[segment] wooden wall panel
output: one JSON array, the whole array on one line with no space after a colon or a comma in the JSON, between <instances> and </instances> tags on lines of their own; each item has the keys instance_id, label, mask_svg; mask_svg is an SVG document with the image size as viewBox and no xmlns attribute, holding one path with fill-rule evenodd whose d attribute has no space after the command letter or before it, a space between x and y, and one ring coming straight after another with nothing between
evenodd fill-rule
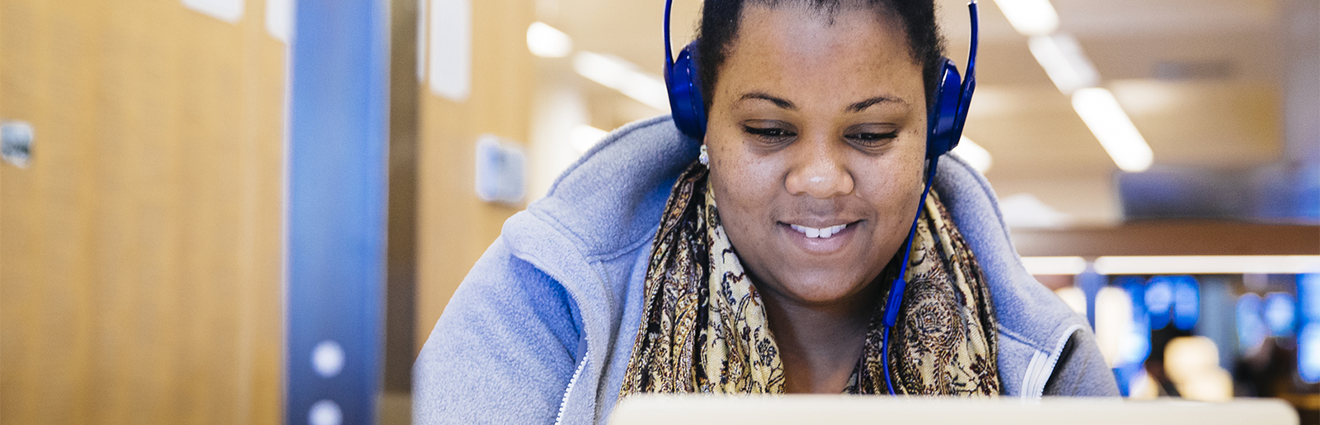
<instances>
[{"instance_id":1,"label":"wooden wall panel","mask_svg":"<svg viewBox=\"0 0 1320 425\"><path fill-rule=\"evenodd\" d=\"M524 144L528 141L533 87L535 78L533 58L526 47L526 29L534 20L534 2L511 0L472 1L473 60L471 93L465 101L455 102L435 95L424 84L419 97L418 170L417 260L418 264L416 350L422 347L452 294L474 263L499 234L504 220L522 208L483 203L477 197L474 190L475 142L479 135L489 133Z\"/></svg>"},{"instance_id":2,"label":"wooden wall panel","mask_svg":"<svg viewBox=\"0 0 1320 425\"><path fill-rule=\"evenodd\" d=\"M27 170L0 164L0 423L274 423L280 421L282 330L280 284L284 68L285 46L266 33L262 1L247 1L243 20L233 25L187 9L177 0L0 0L0 118L28 120L36 132L33 160Z\"/></svg>"},{"instance_id":3,"label":"wooden wall panel","mask_svg":"<svg viewBox=\"0 0 1320 425\"><path fill-rule=\"evenodd\" d=\"M1011 236L1017 250L1021 256L1080 256L1084 257L1119 256L1251 255L1320 255L1320 226L1308 225L1273 224L1212 220L1149 220L1133 222L1111 227L1060 229L1014 229Z\"/></svg>"}]
</instances>

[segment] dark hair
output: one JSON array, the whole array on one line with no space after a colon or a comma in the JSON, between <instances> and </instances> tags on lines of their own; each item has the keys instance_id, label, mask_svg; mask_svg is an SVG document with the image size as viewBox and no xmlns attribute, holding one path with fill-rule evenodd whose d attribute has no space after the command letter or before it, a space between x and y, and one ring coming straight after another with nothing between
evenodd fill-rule
<instances>
[{"instance_id":1,"label":"dark hair","mask_svg":"<svg viewBox=\"0 0 1320 425\"><path fill-rule=\"evenodd\" d=\"M698 35L701 44L695 54L701 87L706 109L710 108L719 71L731 50L731 46L738 32L742 12L746 3L776 7L788 4L806 6L812 11L823 13L831 17L848 9L860 9L869 10L881 16L897 17L907 37L909 52L913 61L922 65L927 108L933 108L932 99L940 81L941 59L944 55L944 45L935 17L935 6L933 0L705 0L703 7Z\"/></svg>"}]
</instances>

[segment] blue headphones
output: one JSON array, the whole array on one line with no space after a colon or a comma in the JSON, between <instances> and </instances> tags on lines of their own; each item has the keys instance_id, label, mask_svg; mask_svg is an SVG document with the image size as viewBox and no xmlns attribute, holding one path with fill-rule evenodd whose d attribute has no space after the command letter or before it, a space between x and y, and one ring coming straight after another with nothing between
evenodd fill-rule
<instances>
[{"instance_id":1,"label":"blue headphones","mask_svg":"<svg viewBox=\"0 0 1320 425\"><path fill-rule=\"evenodd\" d=\"M904 246L903 262L898 277L891 286L884 311L884 330L882 336L882 355L886 384L890 394L894 394L888 359L889 333L895 325L906 285L905 276L920 210L930 190L940 156L952 150L959 143L975 86L975 62L979 38L979 14L976 0L972 0L968 5L971 22L971 38L966 79L962 80L953 61L947 58L941 58L941 83L935 93L935 104L928 120L926 159L930 161L918 213L913 222ZM681 50L676 59L672 54L670 43L670 15L672 0L667 0L664 21L665 53L666 57L664 75L674 122L684 134L698 140L704 140L707 121L696 62L694 56L699 47L700 40L696 40Z\"/></svg>"},{"instance_id":2,"label":"blue headphones","mask_svg":"<svg viewBox=\"0 0 1320 425\"><path fill-rule=\"evenodd\" d=\"M927 159L934 159L953 149L959 142L975 85L975 63L978 41L978 10L976 0L968 4L971 16L972 33L966 80L962 81L957 69L951 59L941 58L941 83L935 94L935 106L928 121ZM670 44L670 16L672 0L667 0L664 21L665 53L666 57L664 75L673 117L677 127L685 134L697 140L703 140L706 128L706 115L697 66L694 56L699 47L700 40L693 41L674 58Z\"/></svg>"}]
</instances>

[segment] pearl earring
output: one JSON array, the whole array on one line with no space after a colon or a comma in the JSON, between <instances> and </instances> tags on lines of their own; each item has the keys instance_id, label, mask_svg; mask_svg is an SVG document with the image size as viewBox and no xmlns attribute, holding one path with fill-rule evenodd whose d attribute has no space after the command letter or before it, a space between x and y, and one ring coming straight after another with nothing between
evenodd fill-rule
<instances>
[{"instance_id":1,"label":"pearl earring","mask_svg":"<svg viewBox=\"0 0 1320 425\"><path fill-rule=\"evenodd\" d=\"M703 165L709 166L709 157L706 145L702 144L700 148L700 152L698 160Z\"/></svg>"}]
</instances>

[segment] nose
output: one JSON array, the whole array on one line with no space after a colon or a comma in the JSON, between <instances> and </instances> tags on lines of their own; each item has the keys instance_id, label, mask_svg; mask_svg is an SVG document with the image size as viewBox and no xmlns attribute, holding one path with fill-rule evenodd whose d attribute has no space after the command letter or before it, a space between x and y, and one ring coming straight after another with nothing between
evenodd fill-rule
<instances>
[{"instance_id":1,"label":"nose","mask_svg":"<svg viewBox=\"0 0 1320 425\"><path fill-rule=\"evenodd\" d=\"M821 200L850 194L854 188L854 181L844 161L843 147L826 137L814 137L809 140L800 140L800 144L794 155L793 163L785 182L786 190L793 195L808 195Z\"/></svg>"}]
</instances>

